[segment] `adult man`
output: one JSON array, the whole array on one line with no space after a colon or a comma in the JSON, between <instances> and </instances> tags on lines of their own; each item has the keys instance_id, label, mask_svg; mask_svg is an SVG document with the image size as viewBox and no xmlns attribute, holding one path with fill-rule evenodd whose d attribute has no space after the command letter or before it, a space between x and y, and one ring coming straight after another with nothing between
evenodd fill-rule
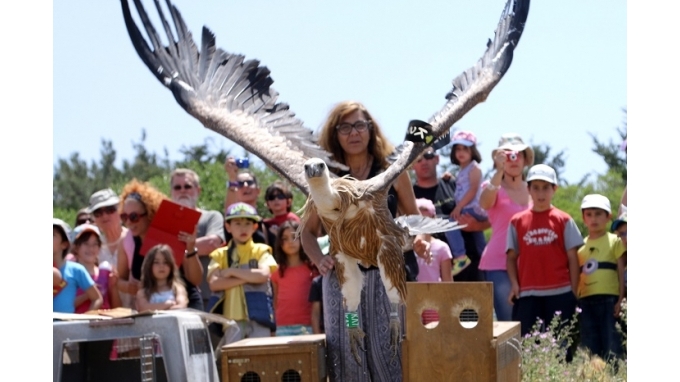
<instances>
[{"instance_id":1,"label":"adult man","mask_svg":"<svg viewBox=\"0 0 680 382\"><path fill-rule=\"evenodd\" d=\"M187 274L187 279L199 281L195 285L187 285L187 292L190 297L192 293L200 293L203 304L203 309L208 309L207 303L211 293L206 280L208 266L210 262L209 254L218 247L222 246L225 241L222 215L219 211L202 210L197 207L197 203L201 190L199 183L199 177L193 170L180 168L174 170L171 174L170 180L171 190L171 199L177 203L201 212L197 227L195 245L203 270L200 276L200 281ZM200 291L194 286L199 285Z\"/></svg>"},{"instance_id":2,"label":"adult man","mask_svg":"<svg viewBox=\"0 0 680 382\"><path fill-rule=\"evenodd\" d=\"M455 189L455 182L453 178L446 180L440 179L437 175L437 167L439 163L439 156L434 149L428 148L417 160L413 165L415 176L415 182L413 186L414 193L416 198L425 198L431 200L435 206L437 217L446 218L452 217L452 212L455 207L454 193ZM458 222L468 226L461 231L464 241L465 253L471 261L470 265L454 276L454 281L482 281L478 268L481 255L477 249L473 238L470 232L475 231L483 231L491 226L488 222L480 222L468 215L462 215ZM448 243L454 253L453 245L444 237L438 237ZM460 252L456 247L455 252Z\"/></svg>"}]
</instances>

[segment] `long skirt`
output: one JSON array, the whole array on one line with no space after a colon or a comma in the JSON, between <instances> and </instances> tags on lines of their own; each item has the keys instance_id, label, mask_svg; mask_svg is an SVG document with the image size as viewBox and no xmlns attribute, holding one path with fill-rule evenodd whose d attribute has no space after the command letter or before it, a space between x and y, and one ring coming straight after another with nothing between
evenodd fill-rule
<instances>
[{"instance_id":1,"label":"long skirt","mask_svg":"<svg viewBox=\"0 0 680 382\"><path fill-rule=\"evenodd\" d=\"M348 382L371 381L375 382L388 381L402 381L401 344L397 344L397 352L395 356L391 347L390 320L390 302L381 279L379 269L370 269L363 272L364 280L358 313L361 327L365 334L359 350L360 363L359 365L351 352L345 320L342 294L335 269L323 277L323 302L324 320L327 349L327 365L330 381L341 382ZM402 308L400 306L400 339L402 338L404 317Z\"/></svg>"}]
</instances>

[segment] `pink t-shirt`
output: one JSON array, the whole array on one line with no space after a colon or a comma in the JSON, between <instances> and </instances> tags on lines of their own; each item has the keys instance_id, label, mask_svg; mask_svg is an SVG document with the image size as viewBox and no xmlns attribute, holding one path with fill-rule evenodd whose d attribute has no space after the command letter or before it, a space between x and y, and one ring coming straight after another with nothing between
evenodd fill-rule
<instances>
[{"instance_id":1,"label":"pink t-shirt","mask_svg":"<svg viewBox=\"0 0 680 382\"><path fill-rule=\"evenodd\" d=\"M417 257L418 267L419 265L418 282L437 282L441 281L441 261L451 261L452 255L449 246L444 242L438 239L434 238L430 242L430 248L432 256L432 260L430 264L427 264L426 260L419 257Z\"/></svg>"},{"instance_id":2,"label":"pink t-shirt","mask_svg":"<svg viewBox=\"0 0 680 382\"><path fill-rule=\"evenodd\" d=\"M308 299L313 278L316 276L305 263L294 267L289 267L285 269L284 277L280 276L279 269L271 274L271 282L277 285L277 296L275 316L277 325L281 326L294 325L311 325L311 312L312 306Z\"/></svg>"},{"instance_id":3,"label":"pink t-shirt","mask_svg":"<svg viewBox=\"0 0 680 382\"><path fill-rule=\"evenodd\" d=\"M505 189L501 187L497 194L495 203L487 211L488 216L492 231L490 238L485 248L480 260L479 269L487 271L496 270L506 270L506 263L507 257L506 253L507 243L507 233L511 217L517 213L531 208L532 204L531 200L527 205L520 205L516 203L510 198ZM487 181L482 184L482 188L485 188L489 182Z\"/></svg>"}]
</instances>

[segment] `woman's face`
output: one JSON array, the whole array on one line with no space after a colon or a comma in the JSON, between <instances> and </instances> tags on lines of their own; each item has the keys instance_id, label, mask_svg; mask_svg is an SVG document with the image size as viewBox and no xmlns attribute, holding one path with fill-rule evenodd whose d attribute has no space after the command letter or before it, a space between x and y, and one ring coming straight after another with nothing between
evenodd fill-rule
<instances>
[{"instance_id":1,"label":"woman's face","mask_svg":"<svg viewBox=\"0 0 680 382\"><path fill-rule=\"evenodd\" d=\"M371 132L369 128L359 133L354 127L349 134L345 135L337 133L337 138L341 147L346 155L354 155L368 153L368 145L370 141L370 136ZM368 121L368 118L362 111L358 110L349 114L342 119L339 124L346 123L353 124L360 120Z\"/></svg>"},{"instance_id":2,"label":"woman's face","mask_svg":"<svg viewBox=\"0 0 680 382\"><path fill-rule=\"evenodd\" d=\"M150 224L150 220L146 210L142 203L134 199L126 199L123 205L123 213L128 217L125 223L126 227L132 232L133 236L140 236L145 234Z\"/></svg>"}]
</instances>

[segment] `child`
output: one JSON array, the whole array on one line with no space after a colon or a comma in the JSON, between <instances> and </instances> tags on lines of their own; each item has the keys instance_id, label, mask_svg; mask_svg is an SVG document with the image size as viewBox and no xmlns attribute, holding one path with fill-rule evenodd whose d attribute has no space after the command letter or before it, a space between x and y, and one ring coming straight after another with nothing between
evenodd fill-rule
<instances>
[{"instance_id":1,"label":"child","mask_svg":"<svg viewBox=\"0 0 680 382\"><path fill-rule=\"evenodd\" d=\"M258 337L268 337L275 329L273 311L267 316L271 294L269 283L270 273L276 271L277 265L271 253L271 248L267 245L253 242L252 235L258 228L258 224L261 219L258 215L256 209L250 205L240 202L229 205L225 218L225 227L232 237L227 246L217 249L210 254L211 261L208 267L208 282L212 292L224 291L224 294L210 312L223 314L225 318L235 320L240 328L238 339Z\"/></svg>"},{"instance_id":2,"label":"child","mask_svg":"<svg viewBox=\"0 0 680 382\"><path fill-rule=\"evenodd\" d=\"M617 235L621 240L626 251L623 255L624 267L624 285L626 289L626 297L627 295L627 213L622 213L618 219L613 222L611 228L611 232Z\"/></svg>"},{"instance_id":3,"label":"child","mask_svg":"<svg viewBox=\"0 0 680 382\"><path fill-rule=\"evenodd\" d=\"M425 235L424 239L430 243L430 250L432 257L429 261L419 257L417 259L419 268L418 279L419 282L428 282L453 281L451 272L452 264L452 255L448 245L444 242L429 235ZM416 200L417 206L422 215L435 218L436 214L434 204L428 199L420 198Z\"/></svg>"},{"instance_id":4,"label":"child","mask_svg":"<svg viewBox=\"0 0 680 382\"><path fill-rule=\"evenodd\" d=\"M101 294L103 299L101 309L106 309L115 308L121 306L120 297L117 290L117 276L111 272L111 265L105 261L102 263L98 264L98 257L102 242L99 230L96 226L87 223L83 223L74 229L74 246L73 253L78 263L84 266L94 281L97 288ZM87 301L87 297L82 290L78 290L75 302L76 313L83 313L87 312L90 304Z\"/></svg>"},{"instance_id":5,"label":"child","mask_svg":"<svg viewBox=\"0 0 680 382\"><path fill-rule=\"evenodd\" d=\"M311 318L312 304L308 301L308 297L313 278L319 274L316 269L302 249L299 238L296 238L296 233L299 226L298 222L286 221L279 227L274 250L274 257L278 265L278 271L271 273L271 279L273 288L274 306L277 327L276 332L277 336L312 334Z\"/></svg>"},{"instance_id":6,"label":"child","mask_svg":"<svg viewBox=\"0 0 680 382\"><path fill-rule=\"evenodd\" d=\"M78 288L82 289L90 302L88 310L95 310L101 307L103 300L101 295L87 271L82 265L75 262L65 260L70 244L70 228L65 222L59 219L53 218L53 266L57 268L61 274L64 285L62 289L53 297L53 312L70 313L75 313L75 305L76 293Z\"/></svg>"},{"instance_id":7,"label":"child","mask_svg":"<svg viewBox=\"0 0 680 382\"><path fill-rule=\"evenodd\" d=\"M188 297L186 289L180 277L178 268L175 262L172 249L168 245L162 244L158 244L150 249L144 258L142 265L141 281L141 289L137 292L136 299L137 311L179 309L188 307Z\"/></svg>"},{"instance_id":8,"label":"child","mask_svg":"<svg viewBox=\"0 0 680 382\"><path fill-rule=\"evenodd\" d=\"M588 231L585 244L578 250L578 257L581 270L578 292L579 305L582 310L579 319L581 326L580 334L581 344L593 354L607 360L613 356L621 357L622 352L622 345L620 336L616 329L615 324L620 312L621 303L625 295L623 275L625 266L623 255L627 252L620 237L606 231L611 215L610 201L602 195L596 194L585 195L581 205L583 219Z\"/></svg>"},{"instance_id":9,"label":"child","mask_svg":"<svg viewBox=\"0 0 680 382\"><path fill-rule=\"evenodd\" d=\"M444 242L429 235L424 235L424 240L428 241L430 245L431 258L427 260L417 256L419 271L417 280L420 282L440 282L444 281L453 282L452 269L452 256L449 246ZM428 199L420 198L415 200L421 215L433 218L437 215L434 204ZM423 325L439 321L439 316L436 310L432 309L424 309L421 317Z\"/></svg>"},{"instance_id":10,"label":"child","mask_svg":"<svg viewBox=\"0 0 680 382\"><path fill-rule=\"evenodd\" d=\"M454 193L455 207L451 214L451 220L459 220L461 215L467 214L479 221L484 221L488 220L486 213L479 205L479 199L481 192L482 173L479 164L482 159L476 145L476 138L473 133L466 131L457 131L452 138L452 148L450 156L451 162L460 167L456 180L456 185ZM454 261L454 275L458 274L472 262L466 255L453 254L457 256ZM483 253L486 243L483 232L477 231L472 234L478 253ZM462 237L460 232L457 230L446 232L447 237L458 236Z\"/></svg>"},{"instance_id":11,"label":"child","mask_svg":"<svg viewBox=\"0 0 680 382\"><path fill-rule=\"evenodd\" d=\"M557 187L557 179L555 171L547 165L539 164L530 168L527 178L528 190L533 202L532 208L518 213L511 218L507 238L507 271L512 287L507 300L513 305L512 314L512 321L521 321L521 336L530 332L537 319L541 319L543 323L549 323L557 312L561 312L561 317L566 321L570 320L576 309L576 294L579 277L577 250L584 242L573 219L566 213L552 206L551 202Z\"/></svg>"},{"instance_id":12,"label":"child","mask_svg":"<svg viewBox=\"0 0 680 382\"><path fill-rule=\"evenodd\" d=\"M264 219L263 223L269 236L268 241L271 245L275 245L278 229L285 221L290 220L298 222L300 221L299 217L295 214L291 212L293 195L288 187L282 181L277 180L266 189L265 196L266 206L273 217Z\"/></svg>"}]
</instances>

